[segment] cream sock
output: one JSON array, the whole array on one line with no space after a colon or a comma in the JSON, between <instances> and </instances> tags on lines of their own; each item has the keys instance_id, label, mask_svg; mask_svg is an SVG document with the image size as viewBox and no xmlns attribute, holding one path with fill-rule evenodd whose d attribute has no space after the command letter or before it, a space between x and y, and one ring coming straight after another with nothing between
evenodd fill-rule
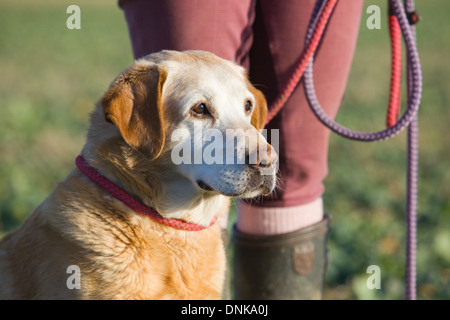
<instances>
[{"instance_id":1,"label":"cream sock","mask_svg":"<svg viewBox=\"0 0 450 320\"><path fill-rule=\"evenodd\" d=\"M228 225L228 215L230 214L226 213L225 215L221 216L218 217L217 222L219 225L221 229L227 229Z\"/></svg>"},{"instance_id":2,"label":"cream sock","mask_svg":"<svg viewBox=\"0 0 450 320\"><path fill-rule=\"evenodd\" d=\"M237 229L243 233L259 235L271 235L282 234L292 232L319 222L323 219L323 202L321 196L314 201L307 204L291 207L263 207L251 206L239 200L237 204L238 211L237 220Z\"/></svg>"}]
</instances>

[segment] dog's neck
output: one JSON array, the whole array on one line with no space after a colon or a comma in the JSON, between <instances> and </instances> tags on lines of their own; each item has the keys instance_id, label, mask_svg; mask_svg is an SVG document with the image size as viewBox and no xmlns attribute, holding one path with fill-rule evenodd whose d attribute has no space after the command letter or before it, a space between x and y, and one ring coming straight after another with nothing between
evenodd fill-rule
<instances>
[{"instance_id":1,"label":"dog's neck","mask_svg":"<svg viewBox=\"0 0 450 320\"><path fill-rule=\"evenodd\" d=\"M91 167L84 159L81 155L76 158L75 162L78 169L99 186L133 210L157 222L179 229L191 231L199 231L214 224L217 219L217 216L214 217L208 226L191 223L178 219L170 219L162 217L157 211L138 200L98 172L95 168Z\"/></svg>"}]
</instances>

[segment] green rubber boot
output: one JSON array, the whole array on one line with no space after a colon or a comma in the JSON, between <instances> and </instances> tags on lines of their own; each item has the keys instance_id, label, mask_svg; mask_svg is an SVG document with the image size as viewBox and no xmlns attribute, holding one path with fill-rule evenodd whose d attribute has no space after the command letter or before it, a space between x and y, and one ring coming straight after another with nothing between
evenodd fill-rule
<instances>
[{"instance_id":1,"label":"green rubber boot","mask_svg":"<svg viewBox=\"0 0 450 320\"><path fill-rule=\"evenodd\" d=\"M316 224L287 234L268 236L259 236L240 233L234 226L232 239L234 248L233 270L234 298L238 300L313 300L322 299L327 257L326 243L329 226L329 216L325 216L323 220Z\"/></svg>"}]
</instances>

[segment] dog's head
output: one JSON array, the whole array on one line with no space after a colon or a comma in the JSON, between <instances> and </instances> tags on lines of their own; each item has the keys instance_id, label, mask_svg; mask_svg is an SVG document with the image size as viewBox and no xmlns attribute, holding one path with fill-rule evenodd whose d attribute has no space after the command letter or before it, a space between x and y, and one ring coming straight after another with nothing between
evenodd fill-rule
<instances>
[{"instance_id":1,"label":"dog's head","mask_svg":"<svg viewBox=\"0 0 450 320\"><path fill-rule=\"evenodd\" d=\"M267 114L267 106L263 94L250 83L243 68L233 63L206 52L198 51L177 52L173 51L164 51L141 58L114 81L100 103L106 120L115 125L124 141L150 161L162 158L179 174L190 181L191 187L199 192L247 198L271 193L275 186L275 180L277 156L275 151L261 134Z\"/></svg>"}]
</instances>

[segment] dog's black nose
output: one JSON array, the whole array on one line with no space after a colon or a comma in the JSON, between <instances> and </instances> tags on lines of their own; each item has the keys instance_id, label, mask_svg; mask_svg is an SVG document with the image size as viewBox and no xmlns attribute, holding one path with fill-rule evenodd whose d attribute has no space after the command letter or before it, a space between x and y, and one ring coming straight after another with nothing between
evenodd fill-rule
<instances>
[{"instance_id":1,"label":"dog's black nose","mask_svg":"<svg viewBox=\"0 0 450 320\"><path fill-rule=\"evenodd\" d=\"M268 168L278 161L278 157L274 149L269 145L267 145L266 150L259 150L259 147L253 154L247 153L245 155L245 164L257 167L264 168Z\"/></svg>"}]
</instances>

